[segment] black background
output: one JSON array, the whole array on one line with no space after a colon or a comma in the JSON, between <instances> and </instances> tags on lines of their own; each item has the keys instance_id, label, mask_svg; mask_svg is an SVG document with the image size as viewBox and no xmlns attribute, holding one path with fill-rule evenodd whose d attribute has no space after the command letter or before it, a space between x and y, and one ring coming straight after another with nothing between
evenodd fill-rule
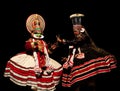
<instances>
[{"instance_id":1,"label":"black background","mask_svg":"<svg viewBox=\"0 0 120 91\"><path fill-rule=\"evenodd\" d=\"M115 91L119 91L120 90L115 90L119 87L118 83L120 82L119 67L119 60L120 60L119 56L120 50L120 46L119 41L120 43L119 26L119 4L117 0L113 0L105 2L105 0L63 0L65 1L59 0L52 1L50 0L4 0L1 4L0 8L1 20L1 27L0 32L1 30L0 43L0 83L1 83L0 87L0 91L9 91L7 90L16 91L20 90L25 91L32 91L28 88L25 88L17 86L11 82L6 78L3 77L3 75L6 64L10 57L11 57L17 53L24 50L24 43L30 36L30 35L26 29L26 20L28 16L34 13L37 13L41 15L45 20L46 26L44 31L45 37L47 37L48 41L55 40L55 35L59 33L65 34L68 38L69 37L72 30L71 22L69 18L69 15L75 13L82 13L86 16L82 19L82 25L84 25L89 34L97 45L102 48L110 52L115 55L118 61L118 66L117 70L109 75L110 76L102 79L101 77L101 82L100 87L109 90Z\"/></svg>"}]
</instances>

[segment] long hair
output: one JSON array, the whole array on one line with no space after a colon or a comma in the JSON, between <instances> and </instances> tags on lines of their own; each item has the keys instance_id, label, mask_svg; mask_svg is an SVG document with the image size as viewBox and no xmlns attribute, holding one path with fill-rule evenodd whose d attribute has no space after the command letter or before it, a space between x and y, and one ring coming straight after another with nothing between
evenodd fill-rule
<instances>
[{"instance_id":1,"label":"long hair","mask_svg":"<svg viewBox=\"0 0 120 91\"><path fill-rule=\"evenodd\" d=\"M91 47L92 48L96 51L101 53L104 54L110 54L110 53L102 48L98 47L90 36L86 30L85 29L85 33L88 37L89 39L89 43L91 44L89 44Z\"/></svg>"}]
</instances>

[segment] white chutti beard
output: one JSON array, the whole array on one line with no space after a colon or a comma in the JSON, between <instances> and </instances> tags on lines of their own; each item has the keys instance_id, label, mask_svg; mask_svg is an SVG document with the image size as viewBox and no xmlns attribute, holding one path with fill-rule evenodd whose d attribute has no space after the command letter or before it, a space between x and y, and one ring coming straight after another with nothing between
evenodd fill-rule
<instances>
[{"instance_id":1,"label":"white chutti beard","mask_svg":"<svg viewBox=\"0 0 120 91\"><path fill-rule=\"evenodd\" d=\"M43 39L44 37L44 35L38 36L37 37L34 33L33 37L37 39Z\"/></svg>"}]
</instances>

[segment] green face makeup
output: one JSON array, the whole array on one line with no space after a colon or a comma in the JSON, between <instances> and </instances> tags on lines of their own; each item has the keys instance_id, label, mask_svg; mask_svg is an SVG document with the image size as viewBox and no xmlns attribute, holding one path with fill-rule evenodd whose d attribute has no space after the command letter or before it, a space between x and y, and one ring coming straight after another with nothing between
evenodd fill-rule
<instances>
[{"instance_id":1,"label":"green face makeup","mask_svg":"<svg viewBox=\"0 0 120 91\"><path fill-rule=\"evenodd\" d=\"M35 30L41 30L41 28L35 28Z\"/></svg>"}]
</instances>

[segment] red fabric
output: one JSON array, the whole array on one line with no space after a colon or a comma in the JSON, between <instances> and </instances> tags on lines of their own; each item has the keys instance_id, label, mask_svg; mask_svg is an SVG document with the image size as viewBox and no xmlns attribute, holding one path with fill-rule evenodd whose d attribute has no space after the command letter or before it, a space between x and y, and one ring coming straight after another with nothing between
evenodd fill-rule
<instances>
[{"instance_id":1,"label":"red fabric","mask_svg":"<svg viewBox=\"0 0 120 91\"><path fill-rule=\"evenodd\" d=\"M32 42L27 41L25 45L25 49L28 50L33 50L31 43Z\"/></svg>"},{"instance_id":2,"label":"red fabric","mask_svg":"<svg viewBox=\"0 0 120 91\"><path fill-rule=\"evenodd\" d=\"M39 67L41 67L45 66L45 62L46 64L45 59L45 55L41 55L40 52L37 52L37 56L39 65Z\"/></svg>"},{"instance_id":3,"label":"red fabric","mask_svg":"<svg viewBox=\"0 0 120 91\"><path fill-rule=\"evenodd\" d=\"M11 60L9 61L8 62L6 67L4 76L7 77L11 77L9 78L13 80L12 81L19 85L24 86L28 86L26 85L31 86L35 85L38 87L36 88L46 89L50 90L51 88L54 89L57 84L60 80L60 78L62 74L62 69L61 67L57 69L55 69L53 73L49 75L47 75L43 74L42 77L43 78L36 78L35 74L34 69L29 67L30 68L22 67ZM44 84L47 83L49 84Z\"/></svg>"}]
</instances>

